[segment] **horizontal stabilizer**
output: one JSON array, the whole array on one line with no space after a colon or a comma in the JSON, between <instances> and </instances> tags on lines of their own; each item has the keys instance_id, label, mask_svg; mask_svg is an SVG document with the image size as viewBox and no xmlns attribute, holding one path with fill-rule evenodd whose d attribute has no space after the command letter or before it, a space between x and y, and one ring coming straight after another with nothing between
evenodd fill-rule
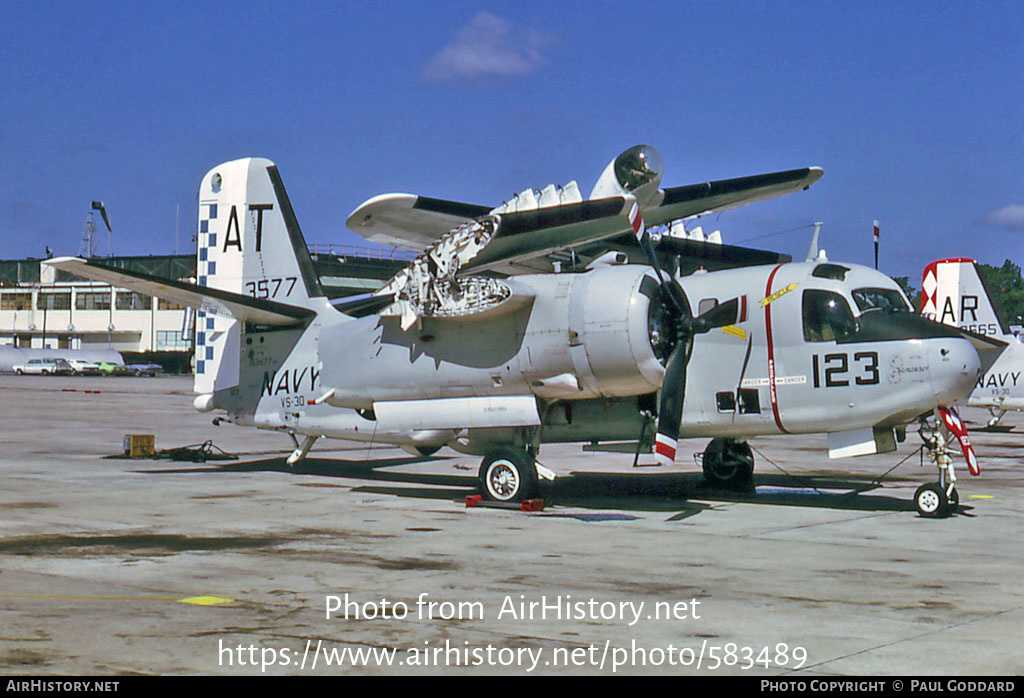
<instances>
[{"instance_id":1,"label":"horizontal stabilizer","mask_svg":"<svg viewBox=\"0 0 1024 698\"><path fill-rule=\"evenodd\" d=\"M96 261L72 257L61 257L43 261L48 265L73 275L110 284L115 287L128 289L147 296L153 296L182 305L194 307L212 315L228 314L242 321L263 325L280 326L299 324L314 316L316 311L267 300L262 300L210 287L172 280L137 272L112 268Z\"/></svg>"},{"instance_id":2,"label":"horizontal stabilizer","mask_svg":"<svg viewBox=\"0 0 1024 698\"><path fill-rule=\"evenodd\" d=\"M971 342L978 354L981 364L982 374L987 373L996 361L1008 347L1008 343L996 337L989 335L982 335L963 328L952 328L960 333L963 338Z\"/></svg>"}]
</instances>

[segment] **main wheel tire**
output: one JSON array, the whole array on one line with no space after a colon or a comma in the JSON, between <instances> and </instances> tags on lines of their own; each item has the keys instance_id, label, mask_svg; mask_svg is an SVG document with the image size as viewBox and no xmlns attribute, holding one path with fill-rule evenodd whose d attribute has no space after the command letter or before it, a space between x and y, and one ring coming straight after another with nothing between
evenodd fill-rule
<instances>
[{"instance_id":1,"label":"main wheel tire","mask_svg":"<svg viewBox=\"0 0 1024 698\"><path fill-rule=\"evenodd\" d=\"M712 486L733 490L748 490L752 487L753 457L749 444L715 438L709 443L702 456L702 468L705 479Z\"/></svg>"},{"instance_id":2,"label":"main wheel tire","mask_svg":"<svg viewBox=\"0 0 1024 698\"><path fill-rule=\"evenodd\" d=\"M538 488L538 478L533 459L524 452L513 448L500 448L490 452L484 459L479 470L480 491L487 500L502 502L520 502L535 496Z\"/></svg>"},{"instance_id":3,"label":"main wheel tire","mask_svg":"<svg viewBox=\"0 0 1024 698\"><path fill-rule=\"evenodd\" d=\"M439 450L442 446L414 446L417 453L424 457L430 457Z\"/></svg>"},{"instance_id":4,"label":"main wheel tire","mask_svg":"<svg viewBox=\"0 0 1024 698\"><path fill-rule=\"evenodd\" d=\"M937 483L928 483L919 487L915 493L914 501L920 516L927 518L946 518L950 512L950 503L944 489Z\"/></svg>"}]
</instances>

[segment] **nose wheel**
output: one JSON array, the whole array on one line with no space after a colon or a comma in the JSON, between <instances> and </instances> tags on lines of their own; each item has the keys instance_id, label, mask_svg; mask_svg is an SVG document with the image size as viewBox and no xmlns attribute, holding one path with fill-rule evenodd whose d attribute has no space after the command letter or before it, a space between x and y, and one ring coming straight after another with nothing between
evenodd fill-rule
<instances>
[{"instance_id":1,"label":"nose wheel","mask_svg":"<svg viewBox=\"0 0 1024 698\"><path fill-rule=\"evenodd\" d=\"M929 483L919 487L915 494L915 504L920 515L927 518L945 518L955 511L959 503L959 496L955 487L944 488L940 483Z\"/></svg>"},{"instance_id":2,"label":"nose wheel","mask_svg":"<svg viewBox=\"0 0 1024 698\"><path fill-rule=\"evenodd\" d=\"M952 439L948 438L939 421L935 420L934 424L922 424L921 434L929 460L935 463L939 471L939 482L922 485L915 491L914 501L919 514L926 518L946 518L956 511L959 505L959 495L955 487L956 477L953 463L955 451L949 448Z\"/></svg>"}]
</instances>

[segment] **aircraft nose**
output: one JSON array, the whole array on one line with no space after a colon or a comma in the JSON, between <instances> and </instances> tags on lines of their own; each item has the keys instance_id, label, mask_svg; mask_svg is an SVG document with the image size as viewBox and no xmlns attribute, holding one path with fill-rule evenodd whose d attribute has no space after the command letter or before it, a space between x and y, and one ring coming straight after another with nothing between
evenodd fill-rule
<instances>
[{"instance_id":1,"label":"aircraft nose","mask_svg":"<svg viewBox=\"0 0 1024 698\"><path fill-rule=\"evenodd\" d=\"M935 396L939 404L947 405L959 400L966 399L973 390L980 374L980 359L977 352L968 340L959 338L944 338L934 342L932 353L932 383Z\"/></svg>"}]
</instances>

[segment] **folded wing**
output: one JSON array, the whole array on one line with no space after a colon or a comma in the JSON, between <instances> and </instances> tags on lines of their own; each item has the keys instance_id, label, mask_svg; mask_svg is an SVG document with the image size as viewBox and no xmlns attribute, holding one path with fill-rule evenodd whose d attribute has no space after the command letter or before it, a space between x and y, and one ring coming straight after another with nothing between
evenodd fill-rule
<instances>
[{"instance_id":1,"label":"folded wing","mask_svg":"<svg viewBox=\"0 0 1024 698\"><path fill-rule=\"evenodd\" d=\"M418 251L423 251L451 229L496 210L479 205L398 193L376 196L363 203L347 219L348 228L374 243ZM661 189L640 206L647 225L660 225L675 220L702 214L718 212L804 190L821 178L823 171L818 166ZM544 206L544 197L539 197L541 206L534 210L503 215L527 216L531 214L555 216L554 211L562 210L573 211L580 203ZM585 204L596 204L602 199L581 202Z\"/></svg>"}]
</instances>

